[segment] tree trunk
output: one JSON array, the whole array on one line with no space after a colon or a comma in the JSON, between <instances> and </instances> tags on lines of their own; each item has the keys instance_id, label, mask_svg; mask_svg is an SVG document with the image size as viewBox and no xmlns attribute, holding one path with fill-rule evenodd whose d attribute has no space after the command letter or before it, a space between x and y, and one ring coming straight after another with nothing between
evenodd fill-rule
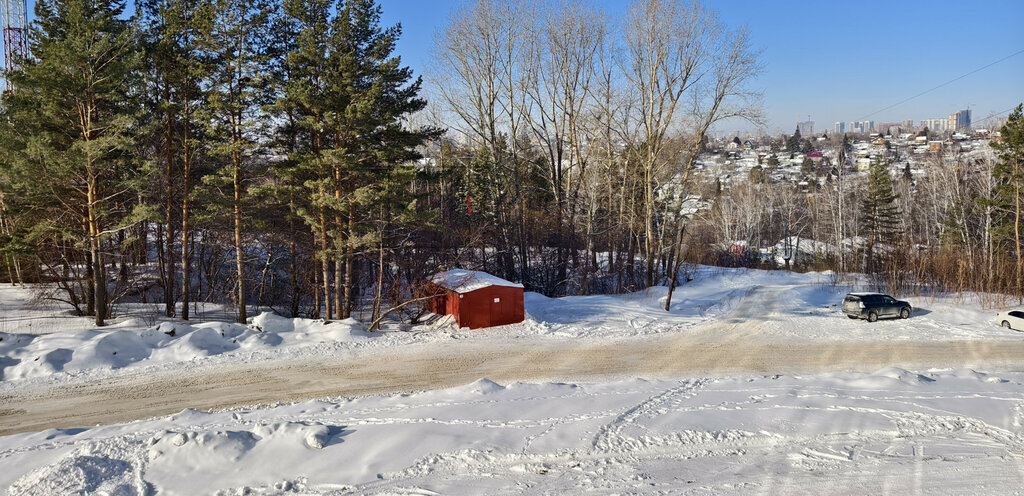
<instances>
[{"instance_id":1,"label":"tree trunk","mask_svg":"<svg viewBox=\"0 0 1024 496\"><path fill-rule=\"evenodd\" d=\"M653 222L654 218L653 173L653 156L651 159L651 163L645 167L645 174L644 178L645 182L644 191L645 215L645 284L648 288L654 284L655 242L654 226Z\"/></svg>"},{"instance_id":2,"label":"tree trunk","mask_svg":"<svg viewBox=\"0 0 1024 496\"><path fill-rule=\"evenodd\" d=\"M295 206L294 195L290 194L289 208L290 212L289 221L289 238L288 242L289 252L289 280L291 292L290 312L290 316L294 318L299 316L300 292L298 262L298 253L297 232L294 225L295 221Z\"/></svg>"},{"instance_id":3,"label":"tree trunk","mask_svg":"<svg viewBox=\"0 0 1024 496\"><path fill-rule=\"evenodd\" d=\"M677 283L678 272L681 265L682 258L681 249L681 243L685 226L682 219L679 219L679 224L676 230L676 234L670 256L669 268L668 272L670 277L669 286L665 307L665 311L670 311L670 307L673 293Z\"/></svg>"},{"instance_id":4,"label":"tree trunk","mask_svg":"<svg viewBox=\"0 0 1024 496\"><path fill-rule=\"evenodd\" d=\"M238 313L237 322L241 324L245 324L247 320L246 310L246 298L244 276L244 258L242 239L242 218L241 214L242 208L241 204L242 196L241 171L241 159L239 151L236 151L232 153L234 169L233 179L234 185L234 245L236 253L237 287L237 297ZM236 135L236 146L241 137Z\"/></svg>"},{"instance_id":5,"label":"tree trunk","mask_svg":"<svg viewBox=\"0 0 1024 496\"><path fill-rule=\"evenodd\" d=\"M1023 258L1022 257L1021 224L1022 219L1021 190L1020 175L1015 183L1014 202L1014 231L1016 264L1016 291L1019 303L1024 303L1024 267L1022 267Z\"/></svg>"},{"instance_id":6,"label":"tree trunk","mask_svg":"<svg viewBox=\"0 0 1024 496\"><path fill-rule=\"evenodd\" d=\"M355 227L355 206L353 202L349 202L348 221L348 234L346 244L345 263L344 302L342 318L347 318L351 317L352 304L355 296L353 291L354 287L353 275L354 269Z\"/></svg>"},{"instance_id":7,"label":"tree trunk","mask_svg":"<svg viewBox=\"0 0 1024 496\"><path fill-rule=\"evenodd\" d=\"M343 274L342 258L343 256L341 246L344 239L342 225L342 219L336 208L335 213L335 227L336 231L335 242L335 273L334 277L336 286L342 280ZM334 160L333 174L335 190L334 191L335 201L340 205L342 196L342 174L340 161ZM339 320L348 317L343 317L343 305L341 301L342 292L335 290L335 317ZM341 142L340 138L336 132L335 139L336 146Z\"/></svg>"},{"instance_id":8,"label":"tree trunk","mask_svg":"<svg viewBox=\"0 0 1024 496\"><path fill-rule=\"evenodd\" d=\"M191 249L190 202L189 197L191 189L191 166L189 104L187 91L184 97L183 139L182 143L183 155L183 169L182 174L183 178L181 251L182 277L182 290L181 295L182 305L181 318L186 321L190 319L189 306L191 298L191 274L192 256Z\"/></svg>"},{"instance_id":9,"label":"tree trunk","mask_svg":"<svg viewBox=\"0 0 1024 496\"><path fill-rule=\"evenodd\" d=\"M321 244L321 255L320 259L321 265L321 278L323 293L323 299L325 307L325 311L324 318L328 320L332 318L333 312L330 283L329 263L330 259L327 242L328 236L327 222L324 208L320 207L320 218L321 234L320 238Z\"/></svg>"},{"instance_id":10,"label":"tree trunk","mask_svg":"<svg viewBox=\"0 0 1024 496\"><path fill-rule=\"evenodd\" d=\"M382 291L384 268L384 242L383 238L384 234L382 229L380 233L379 253L378 262L378 270L372 316L372 321L378 323L376 328L379 328L379 320L382 303ZM372 328L369 330L376 330Z\"/></svg>"},{"instance_id":11,"label":"tree trunk","mask_svg":"<svg viewBox=\"0 0 1024 496\"><path fill-rule=\"evenodd\" d=\"M164 251L166 258L166 276L164 281L165 313L166 317L173 317L175 313L175 283L174 279L175 275L174 251L173 249L174 237L172 220L174 207L173 194L173 115L170 105L170 87L169 82L165 81L163 95L166 108L165 112L166 140L165 147L166 151L165 178L165 203L166 247Z\"/></svg>"},{"instance_id":12,"label":"tree trunk","mask_svg":"<svg viewBox=\"0 0 1024 496\"><path fill-rule=\"evenodd\" d=\"M104 275L105 271L102 260L102 255L100 249L100 231L96 209L97 196L96 191L96 177L90 170L87 187L87 219L89 231L90 264L93 272L93 282L95 325L101 327L105 325L106 304L106 283Z\"/></svg>"},{"instance_id":13,"label":"tree trunk","mask_svg":"<svg viewBox=\"0 0 1024 496\"><path fill-rule=\"evenodd\" d=\"M317 266L317 257L313 256L313 285L314 307L312 318L319 319L321 315L321 299L320 282L321 272ZM313 253L316 254L315 239L315 235L314 237L314 244Z\"/></svg>"},{"instance_id":14,"label":"tree trunk","mask_svg":"<svg viewBox=\"0 0 1024 496\"><path fill-rule=\"evenodd\" d=\"M155 242L157 261L158 277L161 289L163 290L166 302L167 288L167 271L165 247L167 246L164 240L165 235L164 232L165 223L156 222L156 238Z\"/></svg>"},{"instance_id":15,"label":"tree trunk","mask_svg":"<svg viewBox=\"0 0 1024 496\"><path fill-rule=\"evenodd\" d=\"M345 256L341 248L343 232L341 219L340 216L335 218L335 224L337 232L335 240L335 255L334 278L336 286L344 278L344 260L342 260ZM344 293L336 288L334 294L335 300L334 307L336 319L348 318L342 316L344 308L342 300Z\"/></svg>"}]
</instances>

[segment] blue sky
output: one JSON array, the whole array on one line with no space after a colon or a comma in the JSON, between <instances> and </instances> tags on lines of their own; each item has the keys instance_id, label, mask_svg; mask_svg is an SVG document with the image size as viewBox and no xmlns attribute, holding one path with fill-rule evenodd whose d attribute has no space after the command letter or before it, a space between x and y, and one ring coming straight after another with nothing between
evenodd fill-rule
<instances>
[{"instance_id":1,"label":"blue sky","mask_svg":"<svg viewBox=\"0 0 1024 496\"><path fill-rule=\"evenodd\" d=\"M728 0L708 3L729 27L749 26L754 46L762 51L763 72L752 85L764 92L763 109L768 121L767 131L792 133L798 120L813 119L816 130L831 130L835 121L868 120L887 122L943 117L969 105L976 121L994 112L1004 112L1024 100L1024 52L914 99L884 111L879 110L954 79L1024 49L1024 1L831 1ZM381 0L384 24L402 23L403 32L397 51L418 75L428 67L435 32L444 28L452 11L467 3L459 1ZM614 21L621 17L630 3L625 1L596 0ZM732 123L719 131L748 130L748 123Z\"/></svg>"}]
</instances>

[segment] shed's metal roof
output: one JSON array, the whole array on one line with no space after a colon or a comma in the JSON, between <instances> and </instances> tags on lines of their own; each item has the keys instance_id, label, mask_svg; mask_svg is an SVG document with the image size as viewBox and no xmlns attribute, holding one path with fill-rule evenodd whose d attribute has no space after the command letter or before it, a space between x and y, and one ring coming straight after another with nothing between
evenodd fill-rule
<instances>
[{"instance_id":1,"label":"shed's metal roof","mask_svg":"<svg viewBox=\"0 0 1024 496\"><path fill-rule=\"evenodd\" d=\"M511 282L485 272L460 269L453 269L434 275L430 281L458 293L466 293L487 287L492 286L523 288L522 284Z\"/></svg>"}]
</instances>

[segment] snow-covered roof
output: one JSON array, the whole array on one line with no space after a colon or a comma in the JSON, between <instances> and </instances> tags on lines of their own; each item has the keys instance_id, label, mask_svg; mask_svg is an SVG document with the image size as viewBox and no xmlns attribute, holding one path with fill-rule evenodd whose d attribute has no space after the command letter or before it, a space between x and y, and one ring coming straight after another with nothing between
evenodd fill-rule
<instances>
[{"instance_id":1,"label":"snow-covered roof","mask_svg":"<svg viewBox=\"0 0 1024 496\"><path fill-rule=\"evenodd\" d=\"M458 293L466 293L490 286L495 286L523 288L522 284L511 282L485 272L460 269L454 269L439 273L433 276L431 280L434 283Z\"/></svg>"}]
</instances>

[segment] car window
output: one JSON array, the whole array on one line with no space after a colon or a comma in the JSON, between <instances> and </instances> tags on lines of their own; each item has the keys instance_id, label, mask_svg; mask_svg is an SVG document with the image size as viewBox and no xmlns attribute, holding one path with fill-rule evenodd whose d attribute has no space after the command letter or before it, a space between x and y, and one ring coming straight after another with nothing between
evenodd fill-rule
<instances>
[{"instance_id":1,"label":"car window","mask_svg":"<svg viewBox=\"0 0 1024 496\"><path fill-rule=\"evenodd\" d=\"M895 303L895 301L893 298L889 297L884 297L884 300L885 304L889 304L890 305Z\"/></svg>"},{"instance_id":2,"label":"car window","mask_svg":"<svg viewBox=\"0 0 1024 496\"><path fill-rule=\"evenodd\" d=\"M1012 311L1008 313L1010 314L1008 315L1019 318L1024 318L1024 312L1018 311Z\"/></svg>"}]
</instances>

